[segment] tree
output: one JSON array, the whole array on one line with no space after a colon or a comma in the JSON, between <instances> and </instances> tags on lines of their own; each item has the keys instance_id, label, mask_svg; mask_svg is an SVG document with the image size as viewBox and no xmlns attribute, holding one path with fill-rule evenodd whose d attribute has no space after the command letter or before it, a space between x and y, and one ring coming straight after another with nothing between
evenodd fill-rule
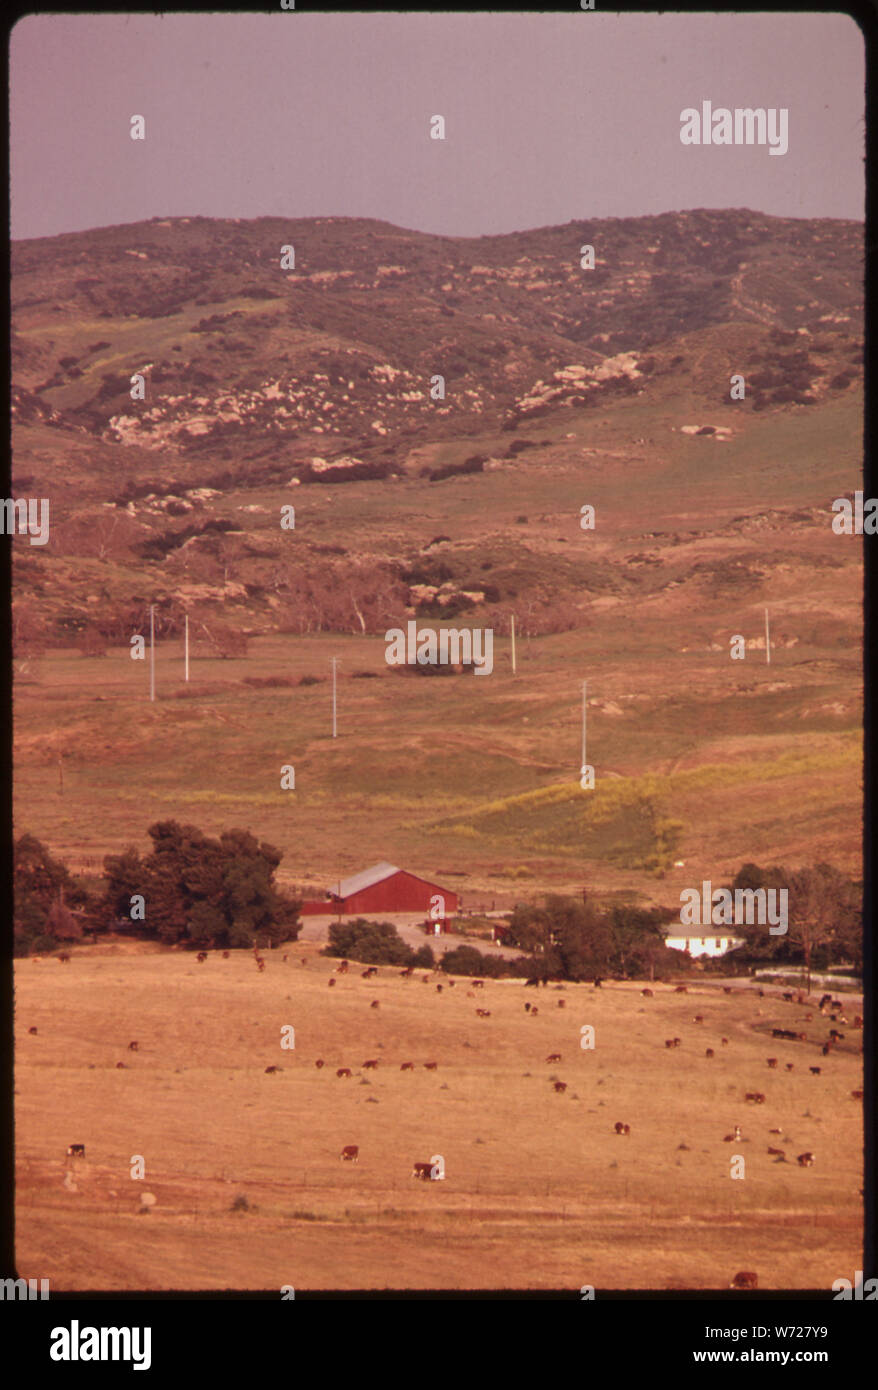
<instances>
[{"instance_id":1,"label":"tree","mask_svg":"<svg viewBox=\"0 0 878 1390\"><path fill-rule=\"evenodd\" d=\"M66 865L52 857L48 850L35 836L25 833L13 845L14 912L13 917L14 954L26 954L41 937L54 939L49 918L56 906L62 903L69 907L90 909L94 906L90 895L72 879Z\"/></svg>"},{"instance_id":2,"label":"tree","mask_svg":"<svg viewBox=\"0 0 878 1390\"><path fill-rule=\"evenodd\" d=\"M299 929L298 913L302 903L284 896L274 883L274 875L282 857L279 851L243 830L224 831L218 840L209 838L193 826L170 821L157 822L147 831L154 844L150 855L143 859L135 849L105 859L106 905L115 915L129 916L132 895L141 895L145 901L144 932L167 942L186 941L192 945L235 946L252 945L258 940L270 942L295 939Z\"/></svg>"}]
</instances>

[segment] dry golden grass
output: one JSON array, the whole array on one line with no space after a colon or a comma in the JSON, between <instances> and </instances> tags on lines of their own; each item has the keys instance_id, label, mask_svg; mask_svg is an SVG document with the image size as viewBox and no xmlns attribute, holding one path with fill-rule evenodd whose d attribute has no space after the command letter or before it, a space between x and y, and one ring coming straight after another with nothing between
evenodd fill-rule
<instances>
[{"instance_id":1,"label":"dry golden grass","mask_svg":"<svg viewBox=\"0 0 878 1390\"><path fill-rule=\"evenodd\" d=\"M819 1014L747 991L726 997L716 986L692 985L684 996L660 984L648 1000L630 983L527 990L519 982L493 982L469 995L469 981L404 980L390 967L364 982L355 966L329 990L330 963L312 945L292 945L258 973L250 953L214 954L201 966L192 955L146 948L83 948L65 966L52 959L16 962L17 1265L24 1277L50 1277L53 1289L394 1288L725 1288L738 1268L758 1270L761 1289L825 1287L861 1266L862 1115L850 1092L861 1085L861 1033L848 1025L841 1050L824 1060L818 1046L831 1026ZM411 1164L440 1153L445 1160L445 1182L415 1182ZM806 1044L773 1041L769 1029L797 1022ZM596 1049L580 1049L580 1026L596 1027ZM283 1024L295 1026L295 1051L279 1048ZM130 1163L137 1154L146 1161L145 1181L131 1180ZM730 1179L730 1157L745 1158L746 1178ZM359 1164L341 1163L341 1147L359 1144ZM815 1166L800 1170L794 1157L807 1149L816 1152ZM86 1144L86 1161L64 1157L73 1141ZM746 1105L745 1090L765 1092L765 1105ZM737 1121L743 1129L741 1144L722 1142ZM139 1214L144 1190L158 1198L150 1213ZM765 1150L783 1146L791 1162L777 1163ZM617 1119L632 1125L629 1138L614 1135ZM362 1061L376 1056L379 1070L362 1073ZM683 1046L667 1051L663 1040L676 1034ZM554 1093L553 1077L568 1082L565 1095Z\"/></svg>"}]
</instances>

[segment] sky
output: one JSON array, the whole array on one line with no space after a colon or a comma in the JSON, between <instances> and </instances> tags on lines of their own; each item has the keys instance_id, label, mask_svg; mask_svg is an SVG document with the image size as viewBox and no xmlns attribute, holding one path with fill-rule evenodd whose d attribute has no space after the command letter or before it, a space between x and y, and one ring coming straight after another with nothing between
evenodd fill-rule
<instances>
[{"instance_id":1,"label":"sky","mask_svg":"<svg viewBox=\"0 0 878 1390\"><path fill-rule=\"evenodd\" d=\"M858 26L845 14L715 14L312 14L280 10L272 15L30 15L17 23L10 40L11 231L18 240L158 217L359 216L442 235L479 236L608 217L627 217L697 208L743 208L786 217L864 218L864 42ZM681 112L709 100L713 106L788 109L788 153L772 156L767 146L682 145ZM131 116L145 117L146 140L130 139ZM445 141L429 138L434 114L445 119Z\"/></svg>"}]
</instances>

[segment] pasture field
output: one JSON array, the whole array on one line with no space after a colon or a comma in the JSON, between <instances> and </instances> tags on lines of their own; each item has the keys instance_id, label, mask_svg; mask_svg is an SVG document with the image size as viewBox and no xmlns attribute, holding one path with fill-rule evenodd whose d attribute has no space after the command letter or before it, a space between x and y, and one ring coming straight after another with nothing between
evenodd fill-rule
<instances>
[{"instance_id":1,"label":"pasture field","mask_svg":"<svg viewBox=\"0 0 878 1390\"><path fill-rule=\"evenodd\" d=\"M727 1288L738 1269L758 1271L760 1289L828 1288L862 1266L862 1112L850 1091L862 1087L861 1031L850 1026L861 1003L847 995L845 1039L828 1058L819 1052L832 1024L815 1007L785 1003L779 993L694 981L683 995L658 982L650 999L633 982L526 989L523 982L489 981L477 991L467 979L417 973L406 981L390 966L366 982L355 964L328 989L335 963L308 942L269 952L261 974L249 952L211 953L203 966L189 953L123 943L72 951L69 965L52 958L16 961L16 1256L19 1273L51 1278L53 1290L377 1289ZM413 1181L412 1162L444 1157L445 1182ZM773 1040L772 1026L806 1032L805 1043ZM595 1049L579 1046L584 1023L595 1027ZM281 1029L295 1028L295 1050L280 1049ZM359 1163L341 1162L341 1148L359 1144ZM744 1179L729 1177L733 1154L744 1159ZM86 1160L65 1157L70 1143L84 1143ZM140 1155L146 1178L131 1179L131 1163ZM800 1169L795 1156L810 1149L814 1166ZM747 1104L745 1091L764 1092L765 1104ZM615 1121L630 1123L629 1137L614 1134ZM785 1149L786 1162L767 1155L768 1146ZM738 1123L741 1143L722 1142ZM157 1198L142 1212L141 1193Z\"/></svg>"}]
</instances>

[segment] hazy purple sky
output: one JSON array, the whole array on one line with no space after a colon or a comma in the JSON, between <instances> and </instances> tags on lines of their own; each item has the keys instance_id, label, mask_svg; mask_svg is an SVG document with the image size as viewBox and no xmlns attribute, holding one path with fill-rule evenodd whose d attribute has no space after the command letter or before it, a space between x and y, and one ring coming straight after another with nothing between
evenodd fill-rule
<instances>
[{"instance_id":1,"label":"hazy purple sky","mask_svg":"<svg viewBox=\"0 0 878 1390\"><path fill-rule=\"evenodd\" d=\"M579 220L693 208L745 207L783 216L863 218L864 47L860 31L849 17L829 14L693 15L528 14L322 15L279 11L271 15L35 16L21 20L11 35L11 205L13 238L35 237L162 216L370 216L410 228L451 235L496 233ZM789 108L789 152L771 157L767 147L682 146L680 112L707 99L716 106ZM131 141L128 125L133 114L146 116L146 141ZM429 117L445 116L447 140L429 139Z\"/></svg>"}]
</instances>

